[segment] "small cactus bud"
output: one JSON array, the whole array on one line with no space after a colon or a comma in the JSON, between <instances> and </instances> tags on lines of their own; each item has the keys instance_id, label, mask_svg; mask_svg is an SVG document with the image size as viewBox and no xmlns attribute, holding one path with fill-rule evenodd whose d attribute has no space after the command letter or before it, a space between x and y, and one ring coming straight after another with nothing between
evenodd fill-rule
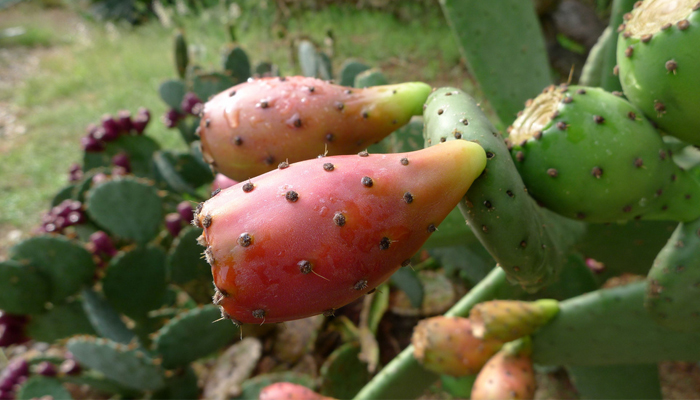
<instances>
[{"instance_id":1,"label":"small cactus bud","mask_svg":"<svg viewBox=\"0 0 700 400\"><path fill-rule=\"evenodd\" d=\"M186 223L190 223L194 219L194 215L191 203L188 201L183 201L177 205L177 211L180 216L182 221Z\"/></svg>"},{"instance_id":2,"label":"small cactus bud","mask_svg":"<svg viewBox=\"0 0 700 400\"><path fill-rule=\"evenodd\" d=\"M166 228L170 234L174 237L178 236L181 230L183 225L182 220L180 213L168 213L165 218L165 224Z\"/></svg>"},{"instance_id":3,"label":"small cactus bud","mask_svg":"<svg viewBox=\"0 0 700 400\"><path fill-rule=\"evenodd\" d=\"M166 113L163 117L163 121L167 128L175 128L178 124L181 119L185 117L175 109L171 107Z\"/></svg>"},{"instance_id":4,"label":"small cactus bud","mask_svg":"<svg viewBox=\"0 0 700 400\"><path fill-rule=\"evenodd\" d=\"M80 373L82 369L81 367L75 360L71 359L65 359L67 360L63 361L59 368L60 372L66 375L75 375L80 374Z\"/></svg>"},{"instance_id":5,"label":"small cactus bud","mask_svg":"<svg viewBox=\"0 0 700 400\"><path fill-rule=\"evenodd\" d=\"M197 96L195 93L187 92L184 97L181 104L181 108L185 113L193 115L198 115L202 109L203 103Z\"/></svg>"},{"instance_id":6,"label":"small cactus bud","mask_svg":"<svg viewBox=\"0 0 700 400\"><path fill-rule=\"evenodd\" d=\"M122 152L115 155L112 159L112 164L116 166L122 167L128 173L132 172L131 171L131 167L129 157L127 153Z\"/></svg>"},{"instance_id":7,"label":"small cactus bud","mask_svg":"<svg viewBox=\"0 0 700 400\"><path fill-rule=\"evenodd\" d=\"M121 110L118 114L117 123L122 133L127 133L127 134L131 131L132 127L131 114L128 110Z\"/></svg>"},{"instance_id":8,"label":"small cactus bud","mask_svg":"<svg viewBox=\"0 0 700 400\"><path fill-rule=\"evenodd\" d=\"M96 254L104 254L112 258L117 252L111 239L104 231L98 231L93 233L90 237L90 242L92 245Z\"/></svg>"},{"instance_id":9,"label":"small cactus bud","mask_svg":"<svg viewBox=\"0 0 700 400\"><path fill-rule=\"evenodd\" d=\"M35 372L40 375L50 377L56 376L58 371L57 370L55 366L51 363L47 361L44 361L37 365Z\"/></svg>"},{"instance_id":10,"label":"small cactus bud","mask_svg":"<svg viewBox=\"0 0 700 400\"><path fill-rule=\"evenodd\" d=\"M83 150L87 152L100 152L104 150L104 144L91 136L86 136L81 139L81 145Z\"/></svg>"},{"instance_id":11,"label":"small cactus bud","mask_svg":"<svg viewBox=\"0 0 700 400\"><path fill-rule=\"evenodd\" d=\"M120 125L116 119L111 115L104 115L101 121L101 125L104 130L105 134L105 140L108 141L116 140L120 135L122 130Z\"/></svg>"}]
</instances>

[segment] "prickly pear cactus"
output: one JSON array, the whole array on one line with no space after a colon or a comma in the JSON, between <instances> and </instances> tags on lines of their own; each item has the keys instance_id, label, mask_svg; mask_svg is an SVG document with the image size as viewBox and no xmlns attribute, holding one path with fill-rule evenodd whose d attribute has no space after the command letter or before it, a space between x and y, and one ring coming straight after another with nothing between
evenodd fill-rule
<instances>
[{"instance_id":1,"label":"prickly pear cactus","mask_svg":"<svg viewBox=\"0 0 700 400\"><path fill-rule=\"evenodd\" d=\"M695 67L700 63L700 55L695 51L700 45L700 4L695 0L672 1L668 0L645 0L637 5L620 28L621 33L618 40L617 55L620 81L625 95L636 105L666 133L696 145L700 144L700 117L696 111L697 106L700 102L700 75Z\"/></svg>"}]
</instances>

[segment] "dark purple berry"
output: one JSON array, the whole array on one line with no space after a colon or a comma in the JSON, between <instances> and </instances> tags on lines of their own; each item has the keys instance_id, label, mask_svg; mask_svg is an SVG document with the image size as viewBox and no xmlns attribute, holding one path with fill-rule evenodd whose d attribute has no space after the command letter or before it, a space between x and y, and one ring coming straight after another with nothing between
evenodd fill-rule
<instances>
[{"instance_id":1,"label":"dark purple berry","mask_svg":"<svg viewBox=\"0 0 700 400\"><path fill-rule=\"evenodd\" d=\"M16 383L19 378L29 376L29 364L25 359L21 358L17 358L10 362L10 363L6 368L8 376L11 379Z\"/></svg>"},{"instance_id":2,"label":"dark purple berry","mask_svg":"<svg viewBox=\"0 0 700 400\"><path fill-rule=\"evenodd\" d=\"M202 102L195 93L190 92L185 94L181 104L181 108L185 113L193 115L198 115L201 110L202 106Z\"/></svg>"},{"instance_id":3,"label":"dark purple berry","mask_svg":"<svg viewBox=\"0 0 700 400\"><path fill-rule=\"evenodd\" d=\"M173 237L177 237L180 232L182 228L182 219L180 213L168 213L165 218L165 225L167 230Z\"/></svg>"},{"instance_id":4,"label":"dark purple berry","mask_svg":"<svg viewBox=\"0 0 700 400\"><path fill-rule=\"evenodd\" d=\"M122 152L115 155L112 159L112 164L123 168L129 173L131 172L131 167L129 157L127 153Z\"/></svg>"},{"instance_id":5,"label":"dark purple berry","mask_svg":"<svg viewBox=\"0 0 700 400\"><path fill-rule=\"evenodd\" d=\"M47 361L42 362L36 366L36 368L35 372L40 375L50 377L56 376L58 371L57 370L55 366L51 363Z\"/></svg>"},{"instance_id":6,"label":"dark purple berry","mask_svg":"<svg viewBox=\"0 0 700 400\"><path fill-rule=\"evenodd\" d=\"M117 123L119 127L121 132L128 134L132 128L131 113L127 110L120 110L118 116Z\"/></svg>"},{"instance_id":7,"label":"dark purple berry","mask_svg":"<svg viewBox=\"0 0 700 400\"><path fill-rule=\"evenodd\" d=\"M166 113L163 117L163 121L167 128L175 128L178 124L179 122L184 116L175 109L171 107Z\"/></svg>"},{"instance_id":8,"label":"dark purple berry","mask_svg":"<svg viewBox=\"0 0 700 400\"><path fill-rule=\"evenodd\" d=\"M183 222L189 223L194 219L194 215L191 203L187 201L183 201L177 205L177 210Z\"/></svg>"},{"instance_id":9,"label":"dark purple berry","mask_svg":"<svg viewBox=\"0 0 700 400\"><path fill-rule=\"evenodd\" d=\"M66 375L75 375L80 374L81 370L81 367L75 360L71 359L67 359L62 362L62 363L59 368L60 372Z\"/></svg>"},{"instance_id":10,"label":"dark purple berry","mask_svg":"<svg viewBox=\"0 0 700 400\"><path fill-rule=\"evenodd\" d=\"M104 115L101 121L101 125L104 130L104 139L102 140L108 141L112 141L117 139L120 135L122 130L120 125L116 119L111 115Z\"/></svg>"},{"instance_id":11,"label":"dark purple berry","mask_svg":"<svg viewBox=\"0 0 700 400\"><path fill-rule=\"evenodd\" d=\"M86 137L81 138L81 145L83 150L87 152L100 152L104 150L104 144L93 137L89 136L84 136Z\"/></svg>"},{"instance_id":12,"label":"dark purple berry","mask_svg":"<svg viewBox=\"0 0 700 400\"><path fill-rule=\"evenodd\" d=\"M86 221L85 220L85 216L83 212L79 211L71 211L66 218L66 222L68 226L81 224Z\"/></svg>"},{"instance_id":13,"label":"dark purple berry","mask_svg":"<svg viewBox=\"0 0 700 400\"><path fill-rule=\"evenodd\" d=\"M90 237L90 242L94 248L94 252L97 254L103 253L110 257L114 256L117 252L111 239L104 231L98 231L93 233Z\"/></svg>"},{"instance_id":14,"label":"dark purple berry","mask_svg":"<svg viewBox=\"0 0 700 400\"><path fill-rule=\"evenodd\" d=\"M25 329L24 325L12 324L0 324L0 347L7 347L13 345L20 344L29 341L25 334Z\"/></svg>"}]
</instances>

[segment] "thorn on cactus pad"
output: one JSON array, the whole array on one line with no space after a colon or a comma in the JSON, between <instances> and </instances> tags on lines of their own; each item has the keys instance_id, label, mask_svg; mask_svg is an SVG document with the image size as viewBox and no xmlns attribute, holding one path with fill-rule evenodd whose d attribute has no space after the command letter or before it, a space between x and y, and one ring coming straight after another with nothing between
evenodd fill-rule
<instances>
[{"instance_id":1,"label":"thorn on cactus pad","mask_svg":"<svg viewBox=\"0 0 700 400\"><path fill-rule=\"evenodd\" d=\"M408 158L402 158L400 161L401 164L405 166L409 165L409 161Z\"/></svg>"},{"instance_id":2,"label":"thorn on cactus pad","mask_svg":"<svg viewBox=\"0 0 700 400\"><path fill-rule=\"evenodd\" d=\"M666 150L665 152L662 148L660 151L659 149L659 157L662 161L666 159L667 155Z\"/></svg>"},{"instance_id":3,"label":"thorn on cactus pad","mask_svg":"<svg viewBox=\"0 0 700 400\"><path fill-rule=\"evenodd\" d=\"M619 74L619 66L617 65L616 64L613 68L613 75L618 76Z\"/></svg>"},{"instance_id":4,"label":"thorn on cactus pad","mask_svg":"<svg viewBox=\"0 0 700 400\"><path fill-rule=\"evenodd\" d=\"M635 115L637 114L631 111L627 114L627 115L630 120L635 121L636 121L637 116Z\"/></svg>"},{"instance_id":5,"label":"thorn on cactus pad","mask_svg":"<svg viewBox=\"0 0 700 400\"><path fill-rule=\"evenodd\" d=\"M361 116L363 117L361 118L368 119L369 117L369 113L366 111L362 111Z\"/></svg>"},{"instance_id":6,"label":"thorn on cactus pad","mask_svg":"<svg viewBox=\"0 0 700 400\"><path fill-rule=\"evenodd\" d=\"M581 88L577 90L577 94L584 95L587 93L585 89Z\"/></svg>"},{"instance_id":7,"label":"thorn on cactus pad","mask_svg":"<svg viewBox=\"0 0 700 400\"><path fill-rule=\"evenodd\" d=\"M566 122L560 121L556 123L556 125L559 130L566 130L568 126Z\"/></svg>"},{"instance_id":8,"label":"thorn on cactus pad","mask_svg":"<svg viewBox=\"0 0 700 400\"><path fill-rule=\"evenodd\" d=\"M340 111L342 111L344 108L344 104L341 102L336 102L335 104L335 108Z\"/></svg>"},{"instance_id":9,"label":"thorn on cactus pad","mask_svg":"<svg viewBox=\"0 0 700 400\"><path fill-rule=\"evenodd\" d=\"M369 155L368 151L366 150L364 150L360 152L359 151L358 156L363 157L368 157Z\"/></svg>"},{"instance_id":10,"label":"thorn on cactus pad","mask_svg":"<svg viewBox=\"0 0 700 400\"><path fill-rule=\"evenodd\" d=\"M312 264L308 261L307 260L303 260L297 263L302 274L307 274L311 272L312 272L313 268Z\"/></svg>"},{"instance_id":11,"label":"thorn on cactus pad","mask_svg":"<svg viewBox=\"0 0 700 400\"><path fill-rule=\"evenodd\" d=\"M256 104L256 108L257 107L264 109L268 108L269 106L269 102L266 100L261 100L260 102Z\"/></svg>"},{"instance_id":12,"label":"thorn on cactus pad","mask_svg":"<svg viewBox=\"0 0 700 400\"><path fill-rule=\"evenodd\" d=\"M630 205L626 205L628 206L623 207L622 211L626 213L628 213L632 211L632 206Z\"/></svg>"},{"instance_id":13,"label":"thorn on cactus pad","mask_svg":"<svg viewBox=\"0 0 700 400\"><path fill-rule=\"evenodd\" d=\"M289 167L289 165L288 161L284 161L279 164L278 165L278 169L285 169Z\"/></svg>"},{"instance_id":14,"label":"thorn on cactus pad","mask_svg":"<svg viewBox=\"0 0 700 400\"><path fill-rule=\"evenodd\" d=\"M216 189L211 193L211 197L213 197L220 193L221 189L222 188L218 188Z\"/></svg>"},{"instance_id":15,"label":"thorn on cactus pad","mask_svg":"<svg viewBox=\"0 0 700 400\"><path fill-rule=\"evenodd\" d=\"M229 97L233 97L236 93L236 90L231 90L229 93Z\"/></svg>"},{"instance_id":16,"label":"thorn on cactus pad","mask_svg":"<svg viewBox=\"0 0 700 400\"><path fill-rule=\"evenodd\" d=\"M207 227L211 226L212 220L212 216L210 215L206 215L202 220L202 226L205 228L209 228Z\"/></svg>"},{"instance_id":17,"label":"thorn on cactus pad","mask_svg":"<svg viewBox=\"0 0 700 400\"><path fill-rule=\"evenodd\" d=\"M373 182L372 178L368 177L369 176L364 176L361 180L362 185L369 188L373 186Z\"/></svg>"},{"instance_id":18,"label":"thorn on cactus pad","mask_svg":"<svg viewBox=\"0 0 700 400\"><path fill-rule=\"evenodd\" d=\"M334 165L331 163L325 163L324 162L323 167L324 170L329 172L334 170Z\"/></svg>"},{"instance_id":19,"label":"thorn on cactus pad","mask_svg":"<svg viewBox=\"0 0 700 400\"><path fill-rule=\"evenodd\" d=\"M674 73L672 74L676 74L676 71L678 66L676 61L672 59L665 63L665 67L668 71Z\"/></svg>"},{"instance_id":20,"label":"thorn on cactus pad","mask_svg":"<svg viewBox=\"0 0 700 400\"><path fill-rule=\"evenodd\" d=\"M677 28L678 26L679 30L687 30L690 24L688 20L687 19L683 19L677 23Z\"/></svg>"},{"instance_id":21,"label":"thorn on cactus pad","mask_svg":"<svg viewBox=\"0 0 700 400\"><path fill-rule=\"evenodd\" d=\"M214 265L215 262L213 254L213 251L211 247L207 247L205 251L204 252L205 258L207 263L211 265Z\"/></svg>"},{"instance_id":22,"label":"thorn on cactus pad","mask_svg":"<svg viewBox=\"0 0 700 400\"><path fill-rule=\"evenodd\" d=\"M519 163L520 162L524 161L524 155L522 151L518 151L516 154L516 159Z\"/></svg>"},{"instance_id":23,"label":"thorn on cactus pad","mask_svg":"<svg viewBox=\"0 0 700 400\"><path fill-rule=\"evenodd\" d=\"M509 197L513 198L514 197L514 193L510 190L507 190L506 193Z\"/></svg>"},{"instance_id":24,"label":"thorn on cactus pad","mask_svg":"<svg viewBox=\"0 0 700 400\"><path fill-rule=\"evenodd\" d=\"M410 204L412 203L414 199L413 195L409 192L405 192L403 196L403 199L406 204Z\"/></svg>"},{"instance_id":25,"label":"thorn on cactus pad","mask_svg":"<svg viewBox=\"0 0 700 400\"><path fill-rule=\"evenodd\" d=\"M428 233L432 233L436 231L437 231L437 227L433 224L432 223L428 225L427 230Z\"/></svg>"},{"instance_id":26,"label":"thorn on cactus pad","mask_svg":"<svg viewBox=\"0 0 700 400\"><path fill-rule=\"evenodd\" d=\"M322 315L326 317L329 317L334 316L335 309L331 309L325 310Z\"/></svg>"},{"instance_id":27,"label":"thorn on cactus pad","mask_svg":"<svg viewBox=\"0 0 700 400\"><path fill-rule=\"evenodd\" d=\"M336 225L341 227L345 225L346 221L346 219L345 215L340 212L336 212L333 218L333 220Z\"/></svg>"},{"instance_id":28,"label":"thorn on cactus pad","mask_svg":"<svg viewBox=\"0 0 700 400\"><path fill-rule=\"evenodd\" d=\"M438 109L437 112L438 115L442 115L444 112L444 110L442 109Z\"/></svg>"},{"instance_id":29,"label":"thorn on cactus pad","mask_svg":"<svg viewBox=\"0 0 700 400\"><path fill-rule=\"evenodd\" d=\"M596 124L601 124L605 121L604 117L598 115L594 115L593 119Z\"/></svg>"},{"instance_id":30,"label":"thorn on cactus pad","mask_svg":"<svg viewBox=\"0 0 700 400\"><path fill-rule=\"evenodd\" d=\"M489 209L489 210L493 208L492 205L492 204L489 200L485 200L483 203L484 206L488 209Z\"/></svg>"},{"instance_id":31,"label":"thorn on cactus pad","mask_svg":"<svg viewBox=\"0 0 700 400\"><path fill-rule=\"evenodd\" d=\"M465 118L463 118L459 120L459 122L466 126L470 124L469 123L467 119Z\"/></svg>"},{"instance_id":32,"label":"thorn on cactus pad","mask_svg":"<svg viewBox=\"0 0 700 400\"><path fill-rule=\"evenodd\" d=\"M251 181L247 182L242 186L242 190L247 193L248 193L254 190L255 186Z\"/></svg>"},{"instance_id":33,"label":"thorn on cactus pad","mask_svg":"<svg viewBox=\"0 0 700 400\"><path fill-rule=\"evenodd\" d=\"M249 247L253 242L253 236L246 232L241 234L237 240L237 242L240 246L245 247Z\"/></svg>"},{"instance_id":34,"label":"thorn on cactus pad","mask_svg":"<svg viewBox=\"0 0 700 400\"><path fill-rule=\"evenodd\" d=\"M558 176L558 172L555 168L551 168L547 170L547 174L551 177L556 177Z\"/></svg>"},{"instance_id":35,"label":"thorn on cactus pad","mask_svg":"<svg viewBox=\"0 0 700 400\"><path fill-rule=\"evenodd\" d=\"M442 143L446 142L446 137L441 137L440 140L441 144Z\"/></svg>"},{"instance_id":36,"label":"thorn on cactus pad","mask_svg":"<svg viewBox=\"0 0 700 400\"><path fill-rule=\"evenodd\" d=\"M262 319L264 320L266 314L265 310L261 309L257 309L252 312L253 317L258 319Z\"/></svg>"},{"instance_id":37,"label":"thorn on cactus pad","mask_svg":"<svg viewBox=\"0 0 700 400\"><path fill-rule=\"evenodd\" d=\"M591 170L592 177L593 176L598 179L602 176L603 172L602 168L601 168L597 166Z\"/></svg>"},{"instance_id":38,"label":"thorn on cactus pad","mask_svg":"<svg viewBox=\"0 0 700 400\"><path fill-rule=\"evenodd\" d=\"M672 24L667 22L668 23L666 23L661 26L661 30L667 30L671 28Z\"/></svg>"},{"instance_id":39,"label":"thorn on cactus pad","mask_svg":"<svg viewBox=\"0 0 700 400\"><path fill-rule=\"evenodd\" d=\"M239 146L243 144L243 140L242 137L238 136L237 135L234 139L234 144L238 146Z\"/></svg>"}]
</instances>

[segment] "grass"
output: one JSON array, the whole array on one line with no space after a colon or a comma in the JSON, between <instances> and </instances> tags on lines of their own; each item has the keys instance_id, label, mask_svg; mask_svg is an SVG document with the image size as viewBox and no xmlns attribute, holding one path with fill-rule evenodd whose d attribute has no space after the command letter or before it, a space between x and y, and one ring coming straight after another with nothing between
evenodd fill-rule
<instances>
[{"instance_id":1,"label":"grass","mask_svg":"<svg viewBox=\"0 0 700 400\"><path fill-rule=\"evenodd\" d=\"M136 28L88 22L70 11L41 9L31 3L24 3L0 14L0 30L21 26L27 33L0 43L0 49L34 48L28 52L39 59L37 70L9 89L0 87L0 101L19 107L18 121L26 126L26 134L0 138L0 218L0 244L5 230L16 229L26 232L39 221L41 211L46 210L51 198L67 181L67 171L71 163L81 160L79 141L87 124L97 122L103 114L125 109L135 112L141 106L149 107L154 118L147 132L165 148L182 147L178 134L165 128L158 118L167 109L156 93L161 80L176 77L172 59L172 28L164 27L156 21ZM450 84L461 87L468 83L466 73L460 65L457 47L438 9L418 20L402 22L388 14L330 7L317 13L307 13L287 22L287 39L274 41L272 30L252 23L239 36L240 45L247 50L252 62L271 61L277 64L283 74L295 74L299 71L290 64L290 39L307 35L321 44L326 31L332 28L336 41L334 63L336 74L343 60L351 57L382 68L391 81L423 80L434 85ZM225 30L218 20L217 10L183 19L187 40L194 52L191 58L206 69L219 70L219 50L227 41Z\"/></svg>"}]
</instances>

